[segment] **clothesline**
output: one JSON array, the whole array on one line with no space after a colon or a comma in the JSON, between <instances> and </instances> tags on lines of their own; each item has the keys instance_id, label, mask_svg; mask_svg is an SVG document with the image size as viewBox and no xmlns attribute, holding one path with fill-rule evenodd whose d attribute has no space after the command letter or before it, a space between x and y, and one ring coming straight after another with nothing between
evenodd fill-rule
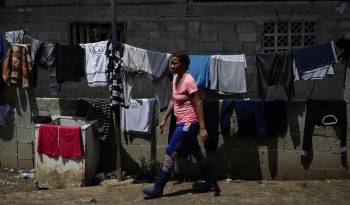
<instances>
[{"instance_id":1,"label":"clothesline","mask_svg":"<svg viewBox=\"0 0 350 205\"><path fill-rule=\"evenodd\" d=\"M161 107L165 107L171 95L171 80L167 74L170 54L151 51L119 42L104 41L93 43L79 44L85 51L77 46L68 46L44 42L25 34L21 31L17 35L12 31L9 39L20 41L23 34L23 42L31 44L30 59L35 70L39 58L40 64L49 70L50 93L54 96L58 96L60 91L60 83L67 81L79 82L85 72L89 87L109 86L111 98L114 92L114 104L122 104L128 107L132 88L135 84L135 73L145 73L155 86L157 102ZM290 52L266 53L256 53L256 60L258 80L258 94L259 98L265 99L267 91L267 86L280 84L284 85L289 100L294 92L294 80L324 79L327 75L334 75L334 69L332 65L338 62L335 49L335 45L332 41L327 43L303 48L294 49ZM213 90L220 94L247 93L245 71L247 64L244 53L239 55L190 55L191 62L188 70L194 77L198 86ZM11 76L11 82L17 84ZM30 87L26 84L21 87ZM21 82L27 82L23 78ZM33 71L28 67L29 72ZM113 67L117 67L116 71Z\"/></svg>"}]
</instances>

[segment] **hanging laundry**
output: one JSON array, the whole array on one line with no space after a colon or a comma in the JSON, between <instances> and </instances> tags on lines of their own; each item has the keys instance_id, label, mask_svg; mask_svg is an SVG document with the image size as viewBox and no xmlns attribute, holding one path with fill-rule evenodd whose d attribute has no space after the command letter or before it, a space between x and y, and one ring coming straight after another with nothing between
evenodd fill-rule
<instances>
[{"instance_id":1,"label":"hanging laundry","mask_svg":"<svg viewBox=\"0 0 350 205\"><path fill-rule=\"evenodd\" d=\"M154 112L155 106L155 99L131 99L130 104L128 109L124 108L122 108L121 121L121 130L127 132L139 132L149 134L151 134L152 129Z\"/></svg>"},{"instance_id":2,"label":"hanging laundry","mask_svg":"<svg viewBox=\"0 0 350 205\"><path fill-rule=\"evenodd\" d=\"M0 33L0 59L2 59L4 57L5 53L4 48L4 44L2 35Z\"/></svg>"},{"instance_id":3,"label":"hanging laundry","mask_svg":"<svg viewBox=\"0 0 350 205\"><path fill-rule=\"evenodd\" d=\"M85 65L86 73L88 84L88 86L92 87L107 86L106 72L107 66L107 58L106 54L107 46L107 41L101 41L101 42L82 44L80 44L81 47L85 49Z\"/></svg>"},{"instance_id":4,"label":"hanging laundry","mask_svg":"<svg viewBox=\"0 0 350 205\"><path fill-rule=\"evenodd\" d=\"M132 89L135 84L135 74L140 73L140 72L146 75L147 78L151 79L154 86L155 95L160 109L167 107L171 97L171 80L168 74L169 69L168 68L169 64L170 54L151 51L135 47L123 43L124 47L123 58L124 65L123 69L126 73L126 80L124 84L124 94L126 97L126 102L130 102L130 96Z\"/></svg>"},{"instance_id":5,"label":"hanging laundry","mask_svg":"<svg viewBox=\"0 0 350 205\"><path fill-rule=\"evenodd\" d=\"M221 103L220 112L219 117L220 115L220 124L221 132L226 133L228 133L230 129L230 118L233 113L234 107L234 100L232 99L223 99Z\"/></svg>"},{"instance_id":6,"label":"hanging laundry","mask_svg":"<svg viewBox=\"0 0 350 205\"><path fill-rule=\"evenodd\" d=\"M33 75L32 85L36 87L37 81L37 76L38 68L47 69L48 71L49 91L51 96L59 96L60 94L61 87L59 82L58 81L57 77L56 58L56 54L57 44L49 43L40 41L40 40L33 38L25 34L24 39L25 43L26 43L30 44L31 50L31 56L33 71Z\"/></svg>"},{"instance_id":7,"label":"hanging laundry","mask_svg":"<svg viewBox=\"0 0 350 205\"><path fill-rule=\"evenodd\" d=\"M347 115L346 102L342 100L340 101L313 100L308 100L306 103L306 112L304 132L301 156L305 156L309 154L307 153L312 150L312 138L315 126L315 125L320 126L328 126L333 125L338 127L340 131L340 140L341 152L346 152L347 124Z\"/></svg>"},{"instance_id":8,"label":"hanging laundry","mask_svg":"<svg viewBox=\"0 0 350 205\"><path fill-rule=\"evenodd\" d=\"M172 90L171 77L166 71L163 76L157 80L154 80L152 81L156 98L158 103L159 109L162 110L166 109L168 105L172 95Z\"/></svg>"},{"instance_id":9,"label":"hanging laundry","mask_svg":"<svg viewBox=\"0 0 350 205\"><path fill-rule=\"evenodd\" d=\"M57 77L56 52L57 44L49 43L33 40L31 45L35 44L35 47L40 46L34 58L35 58L35 65L43 69L47 69L48 70L48 74L49 84L50 94L53 96L59 96L60 94L61 87L59 82L58 81Z\"/></svg>"},{"instance_id":10,"label":"hanging laundry","mask_svg":"<svg viewBox=\"0 0 350 205\"><path fill-rule=\"evenodd\" d=\"M94 124L92 126L95 132L101 141L102 140L106 140L110 138L112 134L113 121L112 120L112 113L109 99L96 99L82 98L78 100L76 116L82 117L86 117L87 122Z\"/></svg>"},{"instance_id":11,"label":"hanging laundry","mask_svg":"<svg viewBox=\"0 0 350 205\"><path fill-rule=\"evenodd\" d=\"M218 146L219 134L219 100L204 100L203 103L204 120L207 133L208 133L208 137L204 142L204 146L205 150L216 150Z\"/></svg>"},{"instance_id":12,"label":"hanging laundry","mask_svg":"<svg viewBox=\"0 0 350 205\"><path fill-rule=\"evenodd\" d=\"M6 104L2 105L0 105L0 125L5 125L5 121L7 116L9 113L11 109L10 105Z\"/></svg>"},{"instance_id":13,"label":"hanging laundry","mask_svg":"<svg viewBox=\"0 0 350 205\"><path fill-rule=\"evenodd\" d=\"M265 124L267 132L267 136L271 136L284 135L287 131L288 126L287 113L287 101L283 100L267 100L269 101L264 101L264 112Z\"/></svg>"},{"instance_id":14,"label":"hanging laundry","mask_svg":"<svg viewBox=\"0 0 350 205\"><path fill-rule=\"evenodd\" d=\"M188 72L192 75L196 82L197 87L203 87L208 88L209 86L209 78L210 60L210 56L208 55L189 55L190 61L189 67L188 68Z\"/></svg>"},{"instance_id":15,"label":"hanging laundry","mask_svg":"<svg viewBox=\"0 0 350 205\"><path fill-rule=\"evenodd\" d=\"M57 125L51 125L41 124L39 128L38 134L37 145L37 152L45 154L51 157L57 158L59 155L58 140L59 142L59 126Z\"/></svg>"},{"instance_id":16,"label":"hanging laundry","mask_svg":"<svg viewBox=\"0 0 350 205\"><path fill-rule=\"evenodd\" d=\"M267 94L268 86L277 85L283 85L289 100L294 93L294 80L293 67L292 56L290 52L279 52L281 53L256 54L256 60L257 72L258 98L265 99Z\"/></svg>"},{"instance_id":17,"label":"hanging laundry","mask_svg":"<svg viewBox=\"0 0 350 205\"><path fill-rule=\"evenodd\" d=\"M122 62L121 57L123 47L118 44L118 47L113 47L113 41L109 40L107 44L107 49L106 53L108 62L106 75L109 91L110 97L110 101L112 108L116 108L117 105L126 106L127 104L125 101L126 97L124 95L123 81L125 81L125 74L121 71L122 66Z\"/></svg>"},{"instance_id":18,"label":"hanging laundry","mask_svg":"<svg viewBox=\"0 0 350 205\"><path fill-rule=\"evenodd\" d=\"M233 113L233 110L235 110L237 119L238 127L238 135L245 137L258 137L275 136L284 134L287 130L287 105L286 101L282 100L271 100L267 101L255 100L242 100L224 99L221 106L220 111L220 120L221 132L227 132L230 128L230 118Z\"/></svg>"},{"instance_id":19,"label":"hanging laundry","mask_svg":"<svg viewBox=\"0 0 350 205\"><path fill-rule=\"evenodd\" d=\"M350 39L343 38L339 38L335 43L337 48L341 49L344 51L340 53L337 53L337 58L339 61L347 66L349 66L348 65L350 61Z\"/></svg>"},{"instance_id":20,"label":"hanging laundry","mask_svg":"<svg viewBox=\"0 0 350 205\"><path fill-rule=\"evenodd\" d=\"M310 80L323 79L327 76L325 75L333 75L335 74L334 70L333 65L328 65L315 69L311 71L306 71L301 75L302 80Z\"/></svg>"},{"instance_id":21,"label":"hanging laundry","mask_svg":"<svg viewBox=\"0 0 350 205\"><path fill-rule=\"evenodd\" d=\"M124 70L128 72L143 72L147 74L151 75L151 78L161 78L168 69L170 54L151 51L131 46L127 44L123 44L124 46L123 60L124 64Z\"/></svg>"},{"instance_id":22,"label":"hanging laundry","mask_svg":"<svg viewBox=\"0 0 350 205\"><path fill-rule=\"evenodd\" d=\"M303 80L322 79L327 75L333 75L334 73L333 67L330 65L338 63L338 62L335 50L335 43L332 41L326 43L312 46L303 48L294 49L292 50L295 63L294 64L298 72L299 76L301 76Z\"/></svg>"},{"instance_id":23,"label":"hanging laundry","mask_svg":"<svg viewBox=\"0 0 350 205\"><path fill-rule=\"evenodd\" d=\"M31 52L31 56L32 66L34 67L36 63L36 55L39 50L44 42L42 42L37 39L31 37L27 35L24 36L24 41L26 44L30 44L31 51L29 52Z\"/></svg>"},{"instance_id":24,"label":"hanging laundry","mask_svg":"<svg viewBox=\"0 0 350 205\"><path fill-rule=\"evenodd\" d=\"M81 132L81 128L78 126L60 126L59 129L59 155L65 158L78 158L84 155L84 151Z\"/></svg>"},{"instance_id":25,"label":"hanging laundry","mask_svg":"<svg viewBox=\"0 0 350 205\"><path fill-rule=\"evenodd\" d=\"M234 106L237 118L238 126L238 134L243 137L266 137L267 131L265 122L264 111L264 101L258 100L234 100Z\"/></svg>"},{"instance_id":26,"label":"hanging laundry","mask_svg":"<svg viewBox=\"0 0 350 205\"><path fill-rule=\"evenodd\" d=\"M85 51L81 47L77 45L73 46L67 45L57 45L56 50L57 80L61 83L67 81L76 82L80 82L82 77L84 76L85 69L84 65L85 65L84 59L85 61Z\"/></svg>"},{"instance_id":27,"label":"hanging laundry","mask_svg":"<svg viewBox=\"0 0 350 205\"><path fill-rule=\"evenodd\" d=\"M39 126L37 146L37 152L45 154L51 157L56 158L60 156L66 158L76 158L80 157L84 154L84 150L82 142L81 129L77 126L65 126L55 125L43 124Z\"/></svg>"},{"instance_id":28,"label":"hanging laundry","mask_svg":"<svg viewBox=\"0 0 350 205\"><path fill-rule=\"evenodd\" d=\"M40 57L42 57L36 54L40 52L41 53L40 49L43 49L42 44L43 46L44 42L42 42L37 39L31 37L27 35L25 35L24 38L24 43L26 44L30 44L30 53L32 65L32 73L33 79L31 84L35 87L37 84L37 70L39 58Z\"/></svg>"},{"instance_id":29,"label":"hanging laundry","mask_svg":"<svg viewBox=\"0 0 350 205\"><path fill-rule=\"evenodd\" d=\"M14 44L18 43L19 44L23 44L24 42L24 32L23 30L20 30L16 31L9 31L5 33L5 38L10 44Z\"/></svg>"},{"instance_id":30,"label":"hanging laundry","mask_svg":"<svg viewBox=\"0 0 350 205\"><path fill-rule=\"evenodd\" d=\"M244 54L240 55L211 55L210 76L210 89L219 91L220 94L237 93L246 93L247 91L246 85L245 70L247 66L246 59Z\"/></svg>"},{"instance_id":31,"label":"hanging laundry","mask_svg":"<svg viewBox=\"0 0 350 205\"><path fill-rule=\"evenodd\" d=\"M32 68L29 50L26 44L12 44L7 53L3 66L2 75L5 82L9 85L14 85L19 86L23 88L27 88L30 87L30 83L32 75Z\"/></svg>"}]
</instances>

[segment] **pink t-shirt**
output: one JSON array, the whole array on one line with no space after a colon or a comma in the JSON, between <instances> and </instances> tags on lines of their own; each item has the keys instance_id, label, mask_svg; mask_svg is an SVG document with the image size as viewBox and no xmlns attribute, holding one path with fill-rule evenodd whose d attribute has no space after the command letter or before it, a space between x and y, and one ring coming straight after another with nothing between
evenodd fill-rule
<instances>
[{"instance_id":1,"label":"pink t-shirt","mask_svg":"<svg viewBox=\"0 0 350 205\"><path fill-rule=\"evenodd\" d=\"M190 95L197 91L198 89L196 85L195 81L191 75L187 73L183 75L183 82L180 82L180 87L176 88L176 83L177 75L174 76L173 83L173 93L172 97L174 102L174 114L176 119L176 123L191 123L198 122L198 116L193 105L190 100Z\"/></svg>"}]
</instances>

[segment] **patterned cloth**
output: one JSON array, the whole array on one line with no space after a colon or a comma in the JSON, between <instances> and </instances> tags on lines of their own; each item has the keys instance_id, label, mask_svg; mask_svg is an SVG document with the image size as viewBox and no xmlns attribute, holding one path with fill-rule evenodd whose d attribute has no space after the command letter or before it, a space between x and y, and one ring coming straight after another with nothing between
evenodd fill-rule
<instances>
[{"instance_id":1,"label":"patterned cloth","mask_svg":"<svg viewBox=\"0 0 350 205\"><path fill-rule=\"evenodd\" d=\"M122 69L122 63L120 54L123 52L119 52L118 47L114 48L113 49L113 45L112 41L108 41L106 53L108 62L107 66L106 77L109 89L110 97L110 105L114 108L119 105L124 106L126 105L124 95L123 89L122 74L121 67Z\"/></svg>"},{"instance_id":2,"label":"patterned cloth","mask_svg":"<svg viewBox=\"0 0 350 205\"><path fill-rule=\"evenodd\" d=\"M32 67L31 62L30 53L27 46L24 44L13 44L8 51L4 62L2 74L5 82L10 85L15 85L23 87L21 88L26 88L30 87L30 83L32 71Z\"/></svg>"},{"instance_id":3,"label":"patterned cloth","mask_svg":"<svg viewBox=\"0 0 350 205\"><path fill-rule=\"evenodd\" d=\"M86 117L87 122L93 124L93 128L96 135L97 134L100 140L105 140L111 136L111 128L113 127L112 114L111 110L110 101L109 99L96 99L82 98L78 100L77 111L77 116L84 117Z\"/></svg>"}]
</instances>

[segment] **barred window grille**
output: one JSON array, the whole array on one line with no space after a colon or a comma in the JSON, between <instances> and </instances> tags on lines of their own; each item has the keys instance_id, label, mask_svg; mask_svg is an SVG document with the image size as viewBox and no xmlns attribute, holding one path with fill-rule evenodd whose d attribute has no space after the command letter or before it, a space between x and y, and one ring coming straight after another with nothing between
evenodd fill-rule
<instances>
[{"instance_id":1,"label":"barred window grille","mask_svg":"<svg viewBox=\"0 0 350 205\"><path fill-rule=\"evenodd\" d=\"M264 53L275 52L285 51L292 48L296 48L314 45L315 43L315 22L266 22L264 24L263 49Z\"/></svg>"},{"instance_id":2,"label":"barred window grille","mask_svg":"<svg viewBox=\"0 0 350 205\"><path fill-rule=\"evenodd\" d=\"M71 24L70 25L70 31L69 29L70 37L70 43L71 45L75 45L81 43L91 43L106 40L110 37L112 32L111 25L110 23L73 23ZM118 22L116 25L116 32L118 41L123 42L127 41L126 40L126 22Z\"/></svg>"}]
</instances>

